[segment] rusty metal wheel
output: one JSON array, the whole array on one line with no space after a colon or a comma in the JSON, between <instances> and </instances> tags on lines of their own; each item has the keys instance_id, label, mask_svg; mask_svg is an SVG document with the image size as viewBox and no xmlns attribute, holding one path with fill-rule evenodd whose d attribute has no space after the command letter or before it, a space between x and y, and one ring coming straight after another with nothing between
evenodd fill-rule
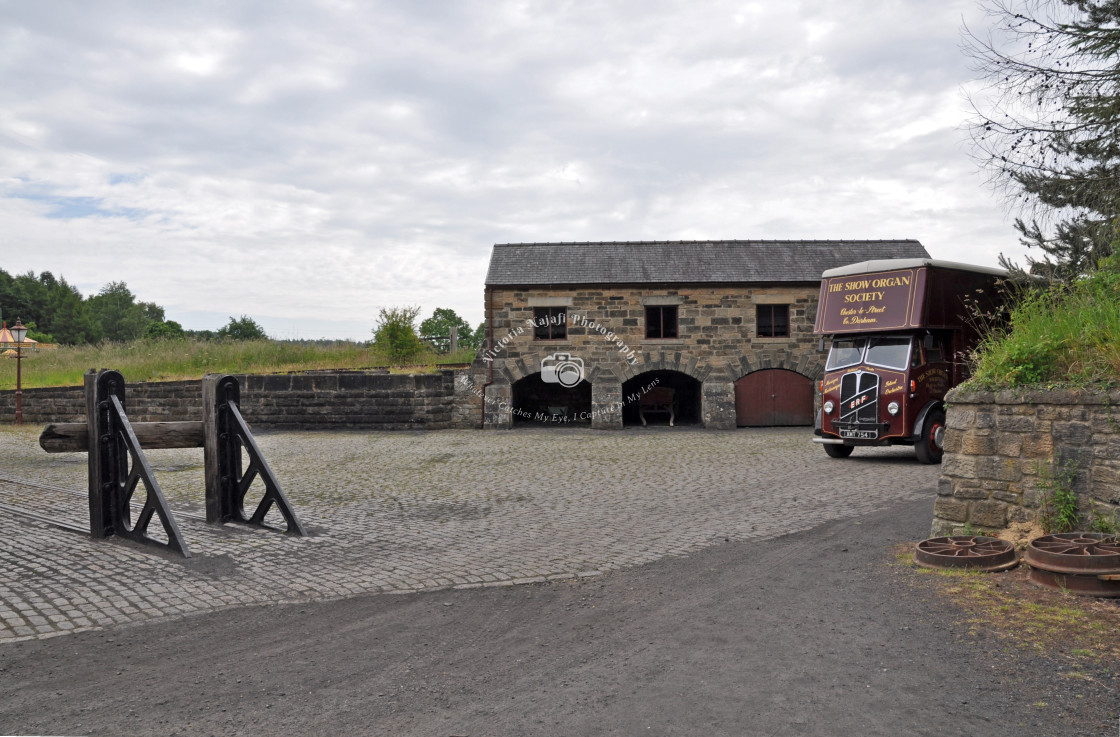
<instances>
[{"instance_id":1,"label":"rusty metal wheel","mask_svg":"<svg viewBox=\"0 0 1120 737\"><path fill-rule=\"evenodd\" d=\"M1018 565L1018 558L1012 544L1008 541L986 536L951 536L927 539L917 544L914 559L916 564L930 568L967 568L972 570L991 571L1007 570Z\"/></svg>"},{"instance_id":2,"label":"rusty metal wheel","mask_svg":"<svg viewBox=\"0 0 1120 737\"><path fill-rule=\"evenodd\" d=\"M1031 569L1029 579L1036 584L1077 594L1104 597L1120 597L1120 537L1099 533L1075 532L1042 536L1031 541L1024 556Z\"/></svg>"}]
</instances>

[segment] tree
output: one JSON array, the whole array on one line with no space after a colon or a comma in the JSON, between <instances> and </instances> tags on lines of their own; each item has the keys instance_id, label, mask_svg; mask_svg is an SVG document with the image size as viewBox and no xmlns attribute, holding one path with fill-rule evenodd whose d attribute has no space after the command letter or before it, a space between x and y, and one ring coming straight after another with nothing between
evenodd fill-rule
<instances>
[{"instance_id":1,"label":"tree","mask_svg":"<svg viewBox=\"0 0 1120 737\"><path fill-rule=\"evenodd\" d=\"M143 337L150 340L172 340L185 338L187 335L180 323L173 321L162 321L158 322L152 322L148 324Z\"/></svg>"},{"instance_id":2,"label":"tree","mask_svg":"<svg viewBox=\"0 0 1120 737\"><path fill-rule=\"evenodd\" d=\"M482 347L486 339L486 324L483 320L474 331L469 342L469 346L472 350L477 351Z\"/></svg>"},{"instance_id":3,"label":"tree","mask_svg":"<svg viewBox=\"0 0 1120 737\"><path fill-rule=\"evenodd\" d=\"M421 354L425 348L416 331L415 322L421 309L417 306L382 308L379 314L378 324L374 329L374 348L384 353L389 360L395 362L403 362L414 358Z\"/></svg>"},{"instance_id":4,"label":"tree","mask_svg":"<svg viewBox=\"0 0 1120 737\"><path fill-rule=\"evenodd\" d=\"M243 315L238 320L231 316L228 324L217 331L217 337L236 341L267 340L268 336L261 326L249 316Z\"/></svg>"},{"instance_id":5,"label":"tree","mask_svg":"<svg viewBox=\"0 0 1120 737\"><path fill-rule=\"evenodd\" d=\"M27 324L32 320L39 328L38 336L50 335L58 342L73 344L96 342L102 338L100 323L94 316L90 306L77 289L68 284L64 278L56 279L51 272L42 272L38 277L32 271L14 278L0 268L0 307L7 321L12 322L18 316Z\"/></svg>"},{"instance_id":6,"label":"tree","mask_svg":"<svg viewBox=\"0 0 1120 737\"><path fill-rule=\"evenodd\" d=\"M431 317L420 323L420 334L425 339L435 338L440 340L432 342L442 352L447 352L450 347L449 335L452 327L456 328L458 347L463 348L477 348L473 344L474 332L469 323L457 315L454 310L446 308L436 308Z\"/></svg>"},{"instance_id":7,"label":"tree","mask_svg":"<svg viewBox=\"0 0 1120 737\"><path fill-rule=\"evenodd\" d=\"M1016 6L1013 0L989 0L988 11L995 19L995 31L983 40L966 30L966 48L994 93L989 102L973 104L976 115L971 132L980 161L991 172L993 180L1018 199L1030 222L1018 217L1015 224L1025 245L1042 250L1044 260L1026 259L1033 271L1049 271L1059 278L1069 278L1089 271L1114 251L1120 226L1120 4L1114 0L1025 0Z\"/></svg>"},{"instance_id":8,"label":"tree","mask_svg":"<svg viewBox=\"0 0 1120 737\"><path fill-rule=\"evenodd\" d=\"M54 285L49 296L48 308L45 318L44 325L58 342L70 344L97 343L103 338L102 328L89 303L85 300L77 289L68 284L64 278L60 278Z\"/></svg>"},{"instance_id":9,"label":"tree","mask_svg":"<svg viewBox=\"0 0 1120 737\"><path fill-rule=\"evenodd\" d=\"M93 312L100 324L104 338L111 341L123 342L137 339L142 336L148 324L152 321L149 315L149 303L136 304L134 296L123 281L107 283L96 296L90 298L89 302Z\"/></svg>"}]
</instances>

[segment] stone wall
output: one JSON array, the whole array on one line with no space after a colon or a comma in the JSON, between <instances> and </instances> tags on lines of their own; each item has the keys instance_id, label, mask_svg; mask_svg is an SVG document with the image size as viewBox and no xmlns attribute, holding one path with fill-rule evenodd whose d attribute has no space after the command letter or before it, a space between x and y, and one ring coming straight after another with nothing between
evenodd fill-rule
<instances>
[{"instance_id":1,"label":"stone wall","mask_svg":"<svg viewBox=\"0 0 1120 737\"><path fill-rule=\"evenodd\" d=\"M414 430L481 427L483 402L455 377L464 372L444 371L437 374L390 374L382 372L319 371L295 374L237 376L241 386L242 413L255 429L339 429ZM201 387L199 380L127 384L125 405L130 419L136 422L202 420ZM23 392L24 423L76 422L85 420L85 398L82 386L44 389L28 389ZM14 391L0 392L0 422L14 421L15 403Z\"/></svg>"},{"instance_id":2,"label":"stone wall","mask_svg":"<svg viewBox=\"0 0 1120 737\"><path fill-rule=\"evenodd\" d=\"M492 383L486 387L487 427L511 427L512 385L541 371L542 360L558 351L577 356L585 363L585 378L591 385L592 428L621 429L624 417L617 404L626 401L622 384L651 371L681 372L701 383L699 423L712 428L735 428L734 381L759 369L788 369L815 380L823 373L824 354L818 351L819 337L813 334L820 283L809 284L676 286L672 288L613 286L557 288L487 288L493 326L494 352L481 354L473 368L488 371L482 383L491 379L487 359L492 361ZM564 340L535 340L532 324L535 307L561 307L568 317L567 336ZM677 305L679 338L646 339L645 335L645 307ZM790 337L759 337L756 324L756 306L788 304Z\"/></svg>"},{"instance_id":3,"label":"stone wall","mask_svg":"<svg viewBox=\"0 0 1120 737\"><path fill-rule=\"evenodd\" d=\"M1073 486L1079 496L1081 512L1091 516L1091 510L1115 520L1120 509L1120 392L1060 391L1039 390L988 392L956 389L949 394L944 458L931 531L934 536L961 534L967 529L1001 529L1014 522L1035 518L1046 490L1043 485L1046 475L1069 465L1076 469Z\"/></svg>"}]
</instances>

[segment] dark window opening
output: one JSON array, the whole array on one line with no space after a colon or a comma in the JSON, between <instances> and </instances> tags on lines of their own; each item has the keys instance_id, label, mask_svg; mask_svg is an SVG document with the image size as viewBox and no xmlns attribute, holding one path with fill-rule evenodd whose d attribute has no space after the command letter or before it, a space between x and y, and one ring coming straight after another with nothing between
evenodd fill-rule
<instances>
[{"instance_id":1,"label":"dark window opening","mask_svg":"<svg viewBox=\"0 0 1120 737\"><path fill-rule=\"evenodd\" d=\"M757 337L786 337L790 336L789 327L789 305L757 305L756 310Z\"/></svg>"},{"instance_id":2,"label":"dark window opening","mask_svg":"<svg viewBox=\"0 0 1120 737\"><path fill-rule=\"evenodd\" d=\"M649 306L645 307L646 317L646 339L674 338L678 337L677 305L670 306Z\"/></svg>"},{"instance_id":3,"label":"dark window opening","mask_svg":"<svg viewBox=\"0 0 1120 737\"><path fill-rule=\"evenodd\" d=\"M622 412L624 426L641 426L642 415L646 414L646 425L660 425L669 426L670 414L664 411L643 413L643 398L653 398L656 393L663 393L667 389L672 391L672 402L674 426L701 424L701 382L684 373L670 370L656 370L643 373L623 383L622 388Z\"/></svg>"},{"instance_id":4,"label":"dark window opening","mask_svg":"<svg viewBox=\"0 0 1120 737\"><path fill-rule=\"evenodd\" d=\"M558 340L566 338L566 307L535 307L534 312L534 340Z\"/></svg>"},{"instance_id":5,"label":"dark window opening","mask_svg":"<svg viewBox=\"0 0 1120 737\"><path fill-rule=\"evenodd\" d=\"M512 385L512 419L515 424L532 424L562 426L581 425L589 425L592 417L591 404L591 384L585 380L572 387L566 387L559 383L543 381L541 373L537 373L524 378Z\"/></svg>"}]
</instances>

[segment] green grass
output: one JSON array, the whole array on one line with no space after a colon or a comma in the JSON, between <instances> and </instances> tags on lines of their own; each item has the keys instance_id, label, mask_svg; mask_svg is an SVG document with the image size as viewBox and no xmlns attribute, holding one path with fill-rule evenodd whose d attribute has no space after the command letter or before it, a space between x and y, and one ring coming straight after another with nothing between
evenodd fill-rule
<instances>
[{"instance_id":1,"label":"green grass","mask_svg":"<svg viewBox=\"0 0 1120 737\"><path fill-rule=\"evenodd\" d=\"M1012 310L1009 329L996 331L989 335L977 352L971 384L983 388L996 388L1046 384L1081 385L1114 385L1120 381L1120 256L1103 261L1098 271L1076 283L1041 291L1028 291L1021 295Z\"/></svg>"},{"instance_id":2,"label":"green grass","mask_svg":"<svg viewBox=\"0 0 1120 737\"><path fill-rule=\"evenodd\" d=\"M163 381L200 379L205 373L278 373L311 370L389 367L394 371L420 373L438 370L439 364L468 363L474 358L473 351L466 350L453 354L425 353L405 366L394 366L367 345L354 343L319 344L269 341L217 341L171 340L104 344L97 346L62 346L56 349L25 352L22 364L22 386L26 388L82 385L84 372L92 368L119 369L128 381ZM16 381L16 361L0 359L0 390L14 389Z\"/></svg>"}]
</instances>

